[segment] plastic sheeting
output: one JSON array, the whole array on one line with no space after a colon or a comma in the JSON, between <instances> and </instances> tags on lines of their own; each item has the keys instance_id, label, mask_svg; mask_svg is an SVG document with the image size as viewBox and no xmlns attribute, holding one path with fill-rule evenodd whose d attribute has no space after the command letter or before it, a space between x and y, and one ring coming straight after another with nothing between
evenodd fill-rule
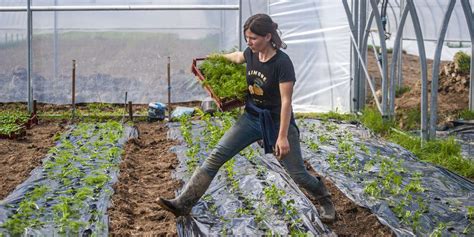
<instances>
[{"instance_id":1,"label":"plastic sheeting","mask_svg":"<svg viewBox=\"0 0 474 237\"><path fill-rule=\"evenodd\" d=\"M437 41L439 35L444 15L450 2L448 1L413 1L419 18L424 39ZM462 8L461 1L457 1L454 8L447 30L445 40L454 41L466 41L470 42L470 37L468 28ZM390 1L387 10L387 14L389 18L388 26L388 30L394 34L396 33L400 17L400 2L403 1L406 7L406 0L398 0L396 1ZM416 37L413 25L409 17L403 32L404 38L409 38L414 39ZM470 0L472 6L474 1Z\"/></svg>"},{"instance_id":2,"label":"plastic sheeting","mask_svg":"<svg viewBox=\"0 0 474 237\"><path fill-rule=\"evenodd\" d=\"M260 154L261 148L254 143L251 147L255 150L255 159L249 160L241 155L237 155L233 158L235 162L233 168L234 172L233 179L237 181L238 188L230 184L225 169L221 168L203 197L193 208L190 216L177 218L178 235L183 236L206 236L229 235L259 236L271 233L285 236L290 234L290 223L296 219L302 220L296 227L299 231L312 235L326 235L333 234L319 220L317 211L312 204L298 188L274 157ZM298 215L288 218L289 210L283 210L284 215L274 206L265 201L264 188L273 185L285 192L282 202L293 201ZM183 141L182 144L172 148L172 152L176 153L181 164L176 168L175 177L186 182L192 174L188 171L186 151L188 148ZM171 123L168 135L169 138L184 141L178 127L179 123ZM192 127L192 132L194 139L199 139L204 128L204 122L195 122ZM254 210L264 216L263 220L257 221L257 216L250 214L238 214L241 208ZM205 150L206 144L200 141L199 157L207 157L209 153Z\"/></svg>"},{"instance_id":3,"label":"plastic sheeting","mask_svg":"<svg viewBox=\"0 0 474 237\"><path fill-rule=\"evenodd\" d=\"M424 40L427 59L433 59L435 55L436 45L442 24L443 18L450 1L414 1L416 9L419 19ZM461 51L471 55L470 38L469 31L460 1L457 1L453 10L447 30L444 44L441 55L441 60L451 61L456 52ZM400 2L404 1L406 6L406 0L398 0L396 1L388 1L387 16L388 14L387 32L391 34L390 38L387 42L387 47L392 49L397 30L399 26L400 16ZM410 16L408 16L404 29L403 36L403 48L408 54L415 55L419 55L414 28ZM380 45L378 34L375 32L373 34L376 45ZM374 21L372 29L376 29ZM448 45L447 41L454 41ZM474 2L470 0L472 6ZM370 8L368 8L368 13L370 12ZM371 40L368 40L370 45Z\"/></svg>"},{"instance_id":4,"label":"plastic sheeting","mask_svg":"<svg viewBox=\"0 0 474 237\"><path fill-rule=\"evenodd\" d=\"M467 180L442 168L417 160L413 154L398 145L384 141L373 135L367 130L358 125L346 124L338 124L316 120L298 120L300 126L303 156L314 167L317 172L330 178L338 188L359 205L369 208L383 224L388 226L399 236L410 236L419 235L426 236L437 230L444 235L473 236L472 220L469 221L467 208L474 206L474 184ZM399 181L402 189L412 185L417 183L426 191L416 192L411 188L407 195L391 193L380 184L373 191L380 191L380 198L373 198L363 190L375 180L384 180L385 177L380 177L380 170L388 168L392 164L395 170L395 175L400 174L403 180L397 181L395 177L382 185L391 186ZM413 233L413 216L418 210L428 208L422 212L416 225L417 231ZM344 168L345 159L342 150L356 157ZM400 207L399 211L407 218L398 218L395 209ZM384 176L391 175L385 171ZM336 162L332 167L331 162Z\"/></svg>"},{"instance_id":5,"label":"plastic sheeting","mask_svg":"<svg viewBox=\"0 0 474 237\"><path fill-rule=\"evenodd\" d=\"M71 89L72 59L76 60L78 66L76 72L76 102L103 102L116 103L123 102L126 91L131 102L147 104L153 101L167 101L167 64L169 55L171 63L171 98L173 102L200 100L207 95L189 70L193 58L202 57L212 52L231 49L238 46L238 10L219 11L191 10L173 11L126 11L70 12L33 12L33 68L32 79L34 99L40 102L63 104L70 103ZM0 102L27 101L26 77L22 73L27 68L26 55L26 12L0 12ZM205 4L228 5L238 5L238 0L225 0L205 1L201 0L173 1L134 1L122 0L112 1L98 0L96 1L59 1L58 5L110 5L117 4L194 5ZM25 6L26 1L0 0L0 6ZM54 5L54 1L34 1L34 5ZM55 18L57 25L57 41L55 42L54 30Z\"/></svg>"},{"instance_id":6,"label":"plastic sheeting","mask_svg":"<svg viewBox=\"0 0 474 237\"><path fill-rule=\"evenodd\" d=\"M171 56L172 102L204 99L206 94L188 70L193 58L236 47L239 42L238 11L141 11L137 12L57 12L58 40L54 46L54 12L34 12L33 37L33 97L40 102L64 104L69 103L71 83L71 59L77 59L77 102L122 102L126 90L131 101L146 104L152 101L167 101L166 68L167 56ZM341 2L325 0L321 1L242 1L242 23L251 15L262 12L269 13L280 26L283 40L289 45L287 51L295 65L297 80L294 97L296 111L308 111L349 110L349 44L348 29ZM9 86L0 88L0 102L26 101L26 78L16 74L26 68L26 13L2 13L0 15L0 42L5 47L0 47L0 84ZM111 1L100 0L94 1L61 1L60 5L115 4L138 4L134 1ZM239 5L237 0L207 1L189 0L178 4L220 4ZM0 5L24 5L27 1L0 0ZM146 4L177 4L173 1L155 1L146 1ZM54 1L34 1L34 5L54 5ZM246 48L243 39L241 48Z\"/></svg>"},{"instance_id":7,"label":"plastic sheeting","mask_svg":"<svg viewBox=\"0 0 474 237\"><path fill-rule=\"evenodd\" d=\"M278 25L282 33L282 39L288 46L286 51L292 59L296 73L296 82L293 97L293 107L296 112L321 112L335 110L346 112L350 110L350 45L349 28L342 1L331 1L327 0L313 1L275 1L271 0L269 6L269 14Z\"/></svg>"},{"instance_id":8,"label":"plastic sheeting","mask_svg":"<svg viewBox=\"0 0 474 237\"><path fill-rule=\"evenodd\" d=\"M20 211L19 205L27 196L31 196L32 191L38 187L47 187L48 191L37 200L35 201L36 209L36 214L32 218L36 219L44 223L39 226L27 228L23 231L24 236L50 236L73 235L66 227L69 221L77 221L86 223L78 231L78 236L108 236L108 219L107 210L109 203L109 199L113 192L112 185L117 181L118 173L118 167L108 166L103 159L109 154L97 154L94 158L91 153L86 157L79 157L88 161L85 164L77 161L70 162L66 170L72 172L74 169L81 170L88 178L97 174L93 172L100 171L107 175L109 178L99 190L93 190L94 194L83 201L79 210L78 216L63 216L59 213L67 213L68 208L72 209L77 207L70 203L73 199L77 198L76 194L85 187L87 187L85 179L73 178L71 185L65 185L63 180L59 178L50 179L50 174L58 174L62 172L62 166L60 165L49 169L44 166L38 167L33 170L30 177L21 184L0 203L0 235L3 234L7 236L11 234L6 229L1 227L12 215ZM43 159L43 165L60 158L58 154L62 151L66 151L71 152L78 156L84 154L81 149L85 148L92 151L113 148L117 148L121 151L122 147L129 138L137 136L137 130L130 127L125 127L121 137L115 144L105 144L100 147L92 147L91 144L97 141L102 141L101 132L97 126L93 125L89 125L88 132L91 138L85 138L74 136L74 128L63 136L72 144L73 148L66 148L67 145L58 142L56 153L50 153L47 157ZM110 157L109 161L118 166L121 159L121 152L117 152L116 156ZM65 209L59 209L62 198L68 199L69 206Z\"/></svg>"},{"instance_id":9,"label":"plastic sheeting","mask_svg":"<svg viewBox=\"0 0 474 237\"><path fill-rule=\"evenodd\" d=\"M446 131L438 131L436 136L442 137L455 136L458 143L461 144L461 153L465 158L473 160L474 158L474 142L473 144L474 138L474 121L470 120L464 121L466 120L459 120L457 121L453 121L454 127Z\"/></svg>"}]
</instances>

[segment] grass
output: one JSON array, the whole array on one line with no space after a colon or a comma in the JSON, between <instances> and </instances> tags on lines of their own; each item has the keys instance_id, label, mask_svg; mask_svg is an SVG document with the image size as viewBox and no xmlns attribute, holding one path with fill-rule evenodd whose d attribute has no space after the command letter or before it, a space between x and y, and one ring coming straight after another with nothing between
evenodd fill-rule
<instances>
[{"instance_id":1,"label":"grass","mask_svg":"<svg viewBox=\"0 0 474 237\"><path fill-rule=\"evenodd\" d=\"M367 107L364 110L361 117L359 118L361 123L362 123L367 127L376 133L381 135L384 136L388 135L390 131L390 128L395 127L396 127L396 121L392 120L383 119L382 116L376 109Z\"/></svg>"},{"instance_id":2,"label":"grass","mask_svg":"<svg viewBox=\"0 0 474 237\"><path fill-rule=\"evenodd\" d=\"M457 71L461 73L466 74L470 73L470 66L471 56L461 51L458 51L454 56L453 60L457 68Z\"/></svg>"},{"instance_id":3,"label":"grass","mask_svg":"<svg viewBox=\"0 0 474 237\"><path fill-rule=\"evenodd\" d=\"M421 160L445 167L445 168L470 179L474 179L474 161L463 158L461 154L461 146L451 137L447 139L439 139L425 142L421 142L420 138L408 134L397 132L393 132L393 128L398 129L394 120L384 120L378 111L373 108L366 108L360 118L361 122L367 127L391 142L397 143L414 154ZM408 121L416 121L419 117L419 112L411 111L408 116Z\"/></svg>"},{"instance_id":4,"label":"grass","mask_svg":"<svg viewBox=\"0 0 474 237\"><path fill-rule=\"evenodd\" d=\"M396 86L395 95L396 98L398 98L402 96L404 94L408 92L410 92L411 88L408 86Z\"/></svg>"},{"instance_id":5,"label":"grass","mask_svg":"<svg viewBox=\"0 0 474 237\"><path fill-rule=\"evenodd\" d=\"M353 121L357 119L355 115L353 114L345 114L339 113L337 109L335 110L337 111L330 111L326 113L297 113L295 114L295 118L307 119L308 118L325 120L326 121L330 119L332 119L342 121Z\"/></svg>"},{"instance_id":6,"label":"grass","mask_svg":"<svg viewBox=\"0 0 474 237\"><path fill-rule=\"evenodd\" d=\"M474 111L471 111L468 109L464 110L463 110L459 113L458 118L464 120L474 120Z\"/></svg>"},{"instance_id":7,"label":"grass","mask_svg":"<svg viewBox=\"0 0 474 237\"><path fill-rule=\"evenodd\" d=\"M421 115L420 108L410 108L412 109L407 109L399 111L396 116L397 117L397 121L399 125L399 128L405 130L414 130L419 128L420 127L421 119Z\"/></svg>"},{"instance_id":8,"label":"grass","mask_svg":"<svg viewBox=\"0 0 474 237\"><path fill-rule=\"evenodd\" d=\"M426 161L443 167L469 179L474 179L474 161L463 158L461 154L461 147L452 136L446 139L439 139L425 142L422 144L419 138L411 135L399 133L390 133L388 140L398 144L414 153L420 160Z\"/></svg>"}]
</instances>

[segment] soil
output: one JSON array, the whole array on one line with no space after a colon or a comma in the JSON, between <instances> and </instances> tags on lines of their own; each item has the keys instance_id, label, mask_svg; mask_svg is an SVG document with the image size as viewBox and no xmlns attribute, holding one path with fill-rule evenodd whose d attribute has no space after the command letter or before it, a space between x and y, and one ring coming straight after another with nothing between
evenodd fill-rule
<instances>
[{"instance_id":1,"label":"soil","mask_svg":"<svg viewBox=\"0 0 474 237\"><path fill-rule=\"evenodd\" d=\"M395 234L391 231L389 227L382 225L374 214L368 209L357 205L343 194L329 179L322 177L313 169L309 163L305 162L306 168L311 175L321 178L331 194L333 202L336 208L336 221L332 223L327 223L328 227L332 230L339 236L395 236ZM305 191L303 191L316 207L319 207L319 202Z\"/></svg>"},{"instance_id":2,"label":"soil","mask_svg":"<svg viewBox=\"0 0 474 237\"><path fill-rule=\"evenodd\" d=\"M8 194L14 190L16 186L25 181L29 177L32 170L41 164L41 161L45 156L50 148L54 146L54 135L59 132L60 133L65 130L65 124L56 122L41 122L27 131L25 136L15 140L9 139L0 139L0 166L2 170L2 175L0 175L0 200L5 198Z\"/></svg>"},{"instance_id":3,"label":"soil","mask_svg":"<svg viewBox=\"0 0 474 237\"><path fill-rule=\"evenodd\" d=\"M126 144L125 151L125 155L120 165L120 169L119 180L114 186L115 193L112 197L111 206L108 211L109 215L109 231L112 236L124 236L141 235L148 236L154 235L162 236L176 236L176 220L174 215L158 207L155 201L158 197L162 197L171 198L175 196L175 191L180 184L179 182L172 178L172 173L178 163L176 155L168 150L176 143L167 139L167 131L166 124L162 123L150 123L145 122L137 124L140 134L139 139L133 139Z\"/></svg>"}]
</instances>

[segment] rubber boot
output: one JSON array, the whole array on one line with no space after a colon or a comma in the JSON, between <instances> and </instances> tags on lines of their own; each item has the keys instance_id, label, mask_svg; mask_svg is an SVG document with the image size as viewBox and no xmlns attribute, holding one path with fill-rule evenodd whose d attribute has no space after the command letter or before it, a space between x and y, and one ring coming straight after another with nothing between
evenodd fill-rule
<instances>
[{"instance_id":1,"label":"rubber boot","mask_svg":"<svg viewBox=\"0 0 474 237\"><path fill-rule=\"evenodd\" d=\"M331 199L331 195L323 197L319 199L318 199L321 206L321 210L320 217L321 221L326 223L330 223L334 222L336 218L336 214L334 205Z\"/></svg>"},{"instance_id":2,"label":"rubber boot","mask_svg":"<svg viewBox=\"0 0 474 237\"><path fill-rule=\"evenodd\" d=\"M320 181L320 185L318 189L313 191L314 196L318 201L321 206L321 210L320 217L321 221L327 223L331 223L335 221L336 217L336 213L334 205L331 199L331 195L328 191L326 187L320 178L321 177L316 178Z\"/></svg>"},{"instance_id":3,"label":"rubber boot","mask_svg":"<svg viewBox=\"0 0 474 237\"><path fill-rule=\"evenodd\" d=\"M192 208L202 196L208 188L212 180L212 177L208 175L206 171L201 168L197 168L193 175L179 196L175 198L170 200L159 197L157 201L160 206L168 211L172 212L176 217L180 216L189 215Z\"/></svg>"}]
</instances>

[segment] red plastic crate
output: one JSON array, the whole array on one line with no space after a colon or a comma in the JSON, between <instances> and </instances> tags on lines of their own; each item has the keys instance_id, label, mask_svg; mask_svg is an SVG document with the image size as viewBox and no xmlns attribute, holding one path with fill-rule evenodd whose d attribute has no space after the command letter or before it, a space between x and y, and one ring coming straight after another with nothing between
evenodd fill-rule
<instances>
[{"instance_id":1,"label":"red plastic crate","mask_svg":"<svg viewBox=\"0 0 474 237\"><path fill-rule=\"evenodd\" d=\"M218 108L223 111L228 111L234 108L241 107L245 104L245 102L240 100L234 99L226 100L222 100L217 96L215 94L212 90L208 85L204 85L204 88L215 102ZM204 76L197 65L198 61L202 61L206 59L207 58L194 58L192 64L191 70L198 80L202 81L206 80Z\"/></svg>"}]
</instances>

